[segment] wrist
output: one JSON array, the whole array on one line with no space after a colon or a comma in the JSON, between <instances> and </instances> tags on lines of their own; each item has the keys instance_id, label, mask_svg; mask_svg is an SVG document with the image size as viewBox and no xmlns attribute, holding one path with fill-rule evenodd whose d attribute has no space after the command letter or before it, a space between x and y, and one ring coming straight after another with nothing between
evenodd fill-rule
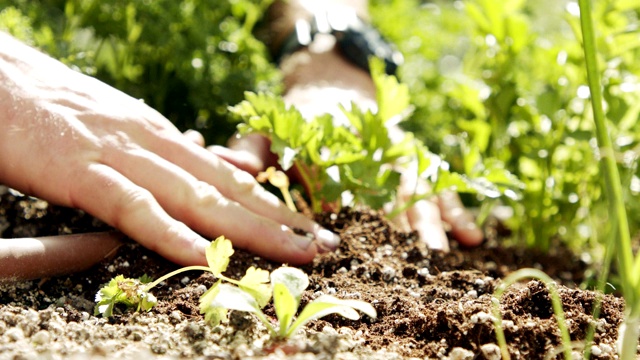
<instances>
[{"instance_id":1,"label":"wrist","mask_svg":"<svg viewBox=\"0 0 640 360\"><path fill-rule=\"evenodd\" d=\"M269 44L275 62L280 65L283 59L305 48L309 48L313 45L324 47L337 47L342 55L351 62L369 73L369 62L371 57L376 57L384 61L386 73L392 75L403 61L401 53L397 51L393 45L386 41L378 31L364 20L355 7L349 6L349 2L342 2L338 5L334 2L303 1L299 0L285 5L281 2L274 3L276 9L270 13L280 14L280 19L271 19L272 27L280 27L279 31L273 31ZM367 7L359 7L365 11Z\"/></svg>"},{"instance_id":2,"label":"wrist","mask_svg":"<svg viewBox=\"0 0 640 360\"><path fill-rule=\"evenodd\" d=\"M276 54L280 49L288 36L296 30L296 23L305 22L310 22L313 18L315 14L326 13L330 11L334 11L340 13L354 13L362 19L368 19L367 4L367 0L276 0L270 7L266 17L267 26L262 35L263 40L269 48L272 54Z\"/></svg>"}]
</instances>

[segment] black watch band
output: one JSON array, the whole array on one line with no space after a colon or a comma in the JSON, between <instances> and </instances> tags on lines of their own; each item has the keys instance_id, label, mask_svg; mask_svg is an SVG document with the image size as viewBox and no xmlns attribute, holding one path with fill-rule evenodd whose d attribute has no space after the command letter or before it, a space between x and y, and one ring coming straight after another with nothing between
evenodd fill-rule
<instances>
[{"instance_id":1,"label":"black watch band","mask_svg":"<svg viewBox=\"0 0 640 360\"><path fill-rule=\"evenodd\" d=\"M378 30L358 17L354 12L333 10L324 12L316 13L311 20L297 20L294 30L284 41L279 51L275 54L274 59L278 64L287 56L310 44L318 34L329 34L335 37L337 47L346 58L359 67L369 72L369 59L373 56L380 58L385 64L385 72L390 75L394 75L397 69L404 61L402 54L389 42L385 40Z\"/></svg>"}]
</instances>

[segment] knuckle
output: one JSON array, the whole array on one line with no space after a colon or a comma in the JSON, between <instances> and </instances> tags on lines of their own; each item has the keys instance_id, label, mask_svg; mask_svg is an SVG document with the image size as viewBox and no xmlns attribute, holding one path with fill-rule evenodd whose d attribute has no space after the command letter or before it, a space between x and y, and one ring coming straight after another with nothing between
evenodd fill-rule
<instances>
[{"instance_id":1,"label":"knuckle","mask_svg":"<svg viewBox=\"0 0 640 360\"><path fill-rule=\"evenodd\" d=\"M141 188L137 188L123 192L116 202L111 216L112 220L112 225L118 228L122 226L124 222L131 219L135 219L143 213L151 211L152 204L154 201L154 197L148 190Z\"/></svg>"},{"instance_id":2,"label":"knuckle","mask_svg":"<svg viewBox=\"0 0 640 360\"><path fill-rule=\"evenodd\" d=\"M234 182L231 188L232 194L235 196L243 196L247 195L252 194L257 190L258 184L254 178L248 173L244 171L236 171L233 175Z\"/></svg>"},{"instance_id":3,"label":"knuckle","mask_svg":"<svg viewBox=\"0 0 640 360\"><path fill-rule=\"evenodd\" d=\"M189 209L216 208L220 207L224 207L228 202L215 187L203 181L198 181L195 186L193 193L194 199L188 203L185 211L189 211Z\"/></svg>"}]
</instances>

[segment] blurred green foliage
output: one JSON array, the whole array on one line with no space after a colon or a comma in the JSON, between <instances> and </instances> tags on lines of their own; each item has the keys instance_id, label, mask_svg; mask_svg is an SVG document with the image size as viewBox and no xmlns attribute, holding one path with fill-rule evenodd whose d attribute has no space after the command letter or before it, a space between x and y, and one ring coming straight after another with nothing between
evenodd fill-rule
<instances>
[{"instance_id":1,"label":"blurred green foliage","mask_svg":"<svg viewBox=\"0 0 640 360\"><path fill-rule=\"evenodd\" d=\"M170 119L181 129L196 128L204 133L208 142L223 143L236 127L228 120L226 108L241 101L245 90L262 90L279 91L279 74L269 60L265 46L252 35L253 29L271 0L183 0L109 0L0 0L0 29L5 29L18 38L85 73L94 76L135 97L140 98Z\"/></svg>"},{"instance_id":2,"label":"blurred green foliage","mask_svg":"<svg viewBox=\"0 0 640 360\"><path fill-rule=\"evenodd\" d=\"M449 162L453 170L472 176L503 167L527 185L521 197L478 197L465 199L485 207L498 203L512 208L514 215L508 223L520 240L547 250L555 238L576 246L594 244L608 226L607 208L602 194L589 99L578 28L577 3L567 0L463 0L370 0L372 19L382 33L398 45L406 60L398 75L409 87L415 113L405 126ZM245 90L280 92L280 75L270 62L264 45L251 34L270 0L104 0L0 0L0 29L8 29L12 34L83 72L99 78L153 106L183 129L196 128L204 132L209 142L222 143L236 127L228 118L227 107L241 102ZM603 0L594 2L596 27L604 82L605 107L625 183L628 208L634 233L640 225L640 174L636 163L640 149L640 38L640 5L637 0Z\"/></svg>"},{"instance_id":3,"label":"blurred green foliage","mask_svg":"<svg viewBox=\"0 0 640 360\"><path fill-rule=\"evenodd\" d=\"M374 0L372 8L374 21L386 36L394 41L405 55L406 63L401 69L400 78L410 86L416 111L408 128L425 138L431 149L441 153L457 171L469 171L469 161L484 162L497 160L527 185L522 199L517 202L504 198L515 213L509 223L521 240L547 250L555 237L579 247L605 233L608 223L605 200L602 194L588 92L579 35L578 4L572 1L476 0L458 1ZM627 191L627 201L635 233L640 225L640 184L637 161L640 150L640 62L640 30L638 26L640 3L632 0L609 0L594 2L607 113Z\"/></svg>"}]
</instances>

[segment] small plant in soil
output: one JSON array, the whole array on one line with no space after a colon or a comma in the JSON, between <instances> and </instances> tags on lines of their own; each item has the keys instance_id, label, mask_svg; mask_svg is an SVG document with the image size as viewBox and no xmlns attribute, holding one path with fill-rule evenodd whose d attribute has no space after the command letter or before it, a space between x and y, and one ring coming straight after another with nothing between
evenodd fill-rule
<instances>
[{"instance_id":1,"label":"small plant in soil","mask_svg":"<svg viewBox=\"0 0 640 360\"><path fill-rule=\"evenodd\" d=\"M363 110L353 103L349 109L341 107L341 120L327 113L307 119L294 107L287 107L282 98L273 94L246 92L244 101L230 108L230 112L243 122L238 125L239 134L261 134L271 141L271 151L278 156L279 165L286 171L293 168L297 171L310 199L312 210L317 213L324 209L336 210L343 206L363 205L378 210L395 199L402 172L415 172L415 177L423 179L432 184L431 193L417 194L407 202L406 206L440 191L450 189L460 192L475 193L494 199L503 195L517 200L521 183L498 162L484 160L477 154L466 156L465 161L469 171L465 175L449 172L449 165L432 152L409 131L396 139L391 129L411 114L409 90L394 77L384 74L381 63L374 59L371 63L372 75L376 88L377 111Z\"/></svg>"},{"instance_id":2,"label":"small plant in soil","mask_svg":"<svg viewBox=\"0 0 640 360\"><path fill-rule=\"evenodd\" d=\"M285 339L294 334L296 330L310 321L331 314L338 314L351 320L360 319L359 311L374 319L378 315L372 305L363 301L339 299L330 295L323 295L308 303L295 319L302 293L309 285L309 278L302 270L284 265L270 273L260 268L250 267L240 280L231 279L222 274L227 268L231 256L234 252L231 241L221 236L211 243L206 252L208 266L191 266L182 268L161 277L152 283L148 278L132 279L119 275L99 290L96 296L95 313L107 317L112 316L115 304L123 304L129 308L148 311L157 303L156 298L149 291L164 280L183 272L193 270L201 270L211 272L218 280L199 299L200 312L211 326L216 326L227 319L228 310L243 311L253 313L268 329L273 339ZM272 298L275 311L278 321L278 328L274 327L262 310Z\"/></svg>"}]
</instances>

